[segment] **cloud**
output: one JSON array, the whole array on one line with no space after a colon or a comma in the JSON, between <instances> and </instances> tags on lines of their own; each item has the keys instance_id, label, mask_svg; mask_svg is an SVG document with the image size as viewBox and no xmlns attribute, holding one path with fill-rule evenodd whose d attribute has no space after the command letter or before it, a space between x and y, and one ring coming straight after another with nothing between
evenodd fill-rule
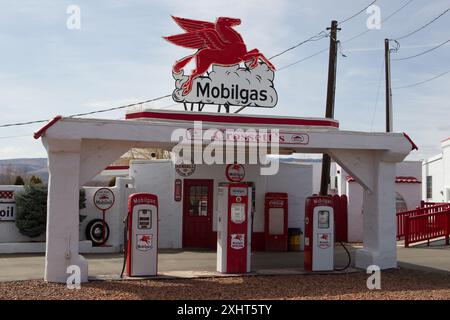
<instances>
[{"instance_id":1,"label":"cloud","mask_svg":"<svg viewBox=\"0 0 450 320\"><path fill-rule=\"evenodd\" d=\"M264 63L260 62L254 69L248 69L250 63L246 63L246 68L241 67L237 64L232 66L223 66L213 65L212 70L205 76L197 77L193 82L192 90L186 95L183 94L183 84L187 82L189 77L182 72L178 73L173 73L176 88L173 93L173 99L178 102L197 103L224 105L246 106L257 107L274 107L278 101L278 97L273 84L274 76L274 72Z\"/></svg>"}]
</instances>

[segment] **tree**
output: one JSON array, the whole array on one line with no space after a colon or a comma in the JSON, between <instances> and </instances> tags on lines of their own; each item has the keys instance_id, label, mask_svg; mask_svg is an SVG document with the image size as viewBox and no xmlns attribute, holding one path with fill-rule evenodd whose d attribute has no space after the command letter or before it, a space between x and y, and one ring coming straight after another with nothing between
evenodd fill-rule
<instances>
[{"instance_id":1,"label":"tree","mask_svg":"<svg viewBox=\"0 0 450 320\"><path fill-rule=\"evenodd\" d=\"M16 176L15 180L14 185L23 185L25 184L24 179L20 176Z\"/></svg>"},{"instance_id":2,"label":"tree","mask_svg":"<svg viewBox=\"0 0 450 320\"><path fill-rule=\"evenodd\" d=\"M108 185L110 187L114 187L116 184L116 177L113 177L109 180Z\"/></svg>"},{"instance_id":3,"label":"tree","mask_svg":"<svg viewBox=\"0 0 450 320\"><path fill-rule=\"evenodd\" d=\"M30 178L30 185L34 185L33 184L35 185L42 184L42 180L38 177L34 175Z\"/></svg>"},{"instance_id":4,"label":"tree","mask_svg":"<svg viewBox=\"0 0 450 320\"><path fill-rule=\"evenodd\" d=\"M24 186L24 191L16 193L15 197L17 210L16 226L21 234L33 238L40 235L46 231L47 205L47 186L43 184L29 184ZM81 210L87 206L85 204L86 200L84 189L80 189L79 206ZM80 214L80 220L83 218Z\"/></svg>"}]
</instances>

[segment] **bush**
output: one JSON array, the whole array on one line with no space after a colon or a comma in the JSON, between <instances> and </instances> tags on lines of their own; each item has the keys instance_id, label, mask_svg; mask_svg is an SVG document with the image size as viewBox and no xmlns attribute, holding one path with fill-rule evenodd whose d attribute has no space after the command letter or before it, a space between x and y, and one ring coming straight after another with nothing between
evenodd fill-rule
<instances>
[{"instance_id":1,"label":"bush","mask_svg":"<svg viewBox=\"0 0 450 320\"><path fill-rule=\"evenodd\" d=\"M33 185L42 184L42 180L38 177L33 175L30 179L30 185Z\"/></svg>"},{"instance_id":2,"label":"bush","mask_svg":"<svg viewBox=\"0 0 450 320\"><path fill-rule=\"evenodd\" d=\"M24 185L25 183L22 177L20 176L16 176L15 180L14 185Z\"/></svg>"},{"instance_id":3,"label":"bush","mask_svg":"<svg viewBox=\"0 0 450 320\"><path fill-rule=\"evenodd\" d=\"M29 184L24 186L24 191L16 194L15 197L17 210L16 225L20 233L26 236L33 238L45 233L46 229L47 209L47 186L42 184ZM80 189L80 198L79 205L80 209L85 208L86 197L85 194L84 189ZM81 215L79 219L82 219Z\"/></svg>"}]
</instances>

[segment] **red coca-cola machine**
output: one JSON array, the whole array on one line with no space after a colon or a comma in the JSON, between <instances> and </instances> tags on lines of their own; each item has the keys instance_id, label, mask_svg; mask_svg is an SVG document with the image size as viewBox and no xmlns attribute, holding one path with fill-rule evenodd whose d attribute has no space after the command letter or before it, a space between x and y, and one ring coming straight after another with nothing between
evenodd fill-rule
<instances>
[{"instance_id":1,"label":"red coca-cola machine","mask_svg":"<svg viewBox=\"0 0 450 320\"><path fill-rule=\"evenodd\" d=\"M247 184L239 183L230 183L225 186L218 188L218 219L217 242L217 271L223 273L243 273L250 272L251 268L251 236L252 218L251 213L252 193L251 188Z\"/></svg>"},{"instance_id":2,"label":"red coca-cola machine","mask_svg":"<svg viewBox=\"0 0 450 320\"><path fill-rule=\"evenodd\" d=\"M265 245L266 251L287 251L288 243L288 193L278 193L272 192L270 193L266 193L265 198Z\"/></svg>"},{"instance_id":3,"label":"red coca-cola machine","mask_svg":"<svg viewBox=\"0 0 450 320\"><path fill-rule=\"evenodd\" d=\"M306 199L305 210L304 265L305 270L310 271L332 271L334 267L334 201L332 197L324 196L311 196Z\"/></svg>"}]
</instances>

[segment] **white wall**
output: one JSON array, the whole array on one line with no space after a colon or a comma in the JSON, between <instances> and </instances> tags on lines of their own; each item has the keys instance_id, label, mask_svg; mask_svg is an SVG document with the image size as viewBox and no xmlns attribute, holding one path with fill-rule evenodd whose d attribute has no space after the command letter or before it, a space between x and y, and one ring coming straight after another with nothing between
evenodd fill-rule
<instances>
[{"instance_id":1,"label":"white wall","mask_svg":"<svg viewBox=\"0 0 450 320\"><path fill-rule=\"evenodd\" d=\"M424 201L437 202L442 202L445 200L444 187L444 166L443 155L439 155L429 159L423 163L422 170L422 198ZM432 176L432 197L427 199L426 186L426 176Z\"/></svg>"},{"instance_id":2,"label":"white wall","mask_svg":"<svg viewBox=\"0 0 450 320\"><path fill-rule=\"evenodd\" d=\"M336 166L336 174L338 177L338 195L345 194L348 196L348 240L351 242L361 242L363 238L363 188L358 183L353 181L349 182L347 180L348 173L339 166ZM408 210L412 210L419 206L422 198L422 188L425 181L421 183L395 183L395 192L400 194L406 202L407 208ZM405 161L396 164L396 176L414 177L420 181L422 180L421 163L420 161ZM393 194L393 198L397 195Z\"/></svg>"},{"instance_id":3,"label":"white wall","mask_svg":"<svg viewBox=\"0 0 450 320\"><path fill-rule=\"evenodd\" d=\"M361 242L363 239L363 194L364 190L363 190L362 186L355 182L346 182L346 186L348 201L348 242Z\"/></svg>"},{"instance_id":4,"label":"white wall","mask_svg":"<svg viewBox=\"0 0 450 320\"><path fill-rule=\"evenodd\" d=\"M130 175L134 180L135 192L149 192L157 195L160 207L160 246L164 248L182 248L182 201L176 203L173 198L174 190L174 179L185 179L176 173L173 164L170 160L144 160L142 161L132 161L130 165ZM279 174L272 176L260 176L260 165L245 165L245 182L255 182L255 209L253 227L253 232L264 232L264 197L266 192L289 192L289 227L300 227L304 232L304 209L305 197L312 195L312 169L311 165L280 163ZM213 204L213 230L217 231L217 187L222 182L228 182L225 173L226 165L196 165L195 172L186 179L214 179Z\"/></svg>"}]
</instances>

